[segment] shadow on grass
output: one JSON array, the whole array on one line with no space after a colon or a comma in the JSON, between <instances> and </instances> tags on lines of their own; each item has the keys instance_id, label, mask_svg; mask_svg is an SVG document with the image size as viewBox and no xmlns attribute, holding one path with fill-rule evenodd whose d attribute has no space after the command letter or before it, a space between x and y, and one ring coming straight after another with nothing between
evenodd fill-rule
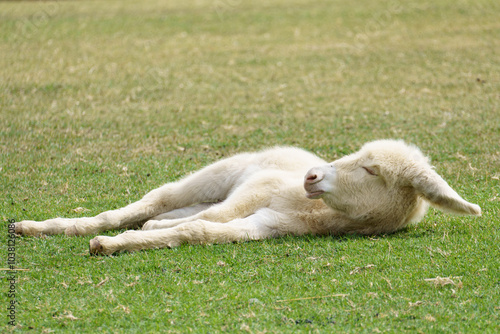
<instances>
[{"instance_id":1,"label":"shadow on grass","mask_svg":"<svg viewBox=\"0 0 500 334\"><path fill-rule=\"evenodd\" d=\"M248 248L252 248L259 244L263 247L270 247L283 245L288 247L292 246L299 247L306 245L324 248L326 242L330 241L332 245L354 242L364 242L378 240L401 240L418 239L430 236L437 232L429 226L425 227L419 227L406 227L399 231L390 234L374 235L361 235L357 234L335 235L314 235L310 234L299 236L290 235L274 238L262 240L243 241L223 244L202 244L196 245L184 244L175 248L185 251L187 247L192 248L194 252L198 248L206 250L208 248L213 251L214 247L224 249L234 248L237 244L239 249L244 248L249 244ZM84 252L88 251L89 241L98 234L79 237L67 237L63 235L49 236L44 236L39 238L22 236L17 237L25 246L32 245L39 245L43 248L63 248L67 250L81 251ZM126 256L132 253L143 252L151 253L160 252L169 252L173 249L149 249L133 252L126 251L113 254L112 257L121 256ZM126 228L121 230L107 231L99 233L99 235L112 237L125 232ZM87 252L86 257L93 257L96 255L91 255Z\"/></svg>"}]
</instances>

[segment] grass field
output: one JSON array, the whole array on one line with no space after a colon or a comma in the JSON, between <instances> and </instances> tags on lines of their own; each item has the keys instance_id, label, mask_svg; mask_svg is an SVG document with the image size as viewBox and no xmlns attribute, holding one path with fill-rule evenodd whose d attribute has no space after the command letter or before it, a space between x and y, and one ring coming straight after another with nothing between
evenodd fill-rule
<instances>
[{"instance_id":1,"label":"grass field","mask_svg":"<svg viewBox=\"0 0 500 334\"><path fill-rule=\"evenodd\" d=\"M245 2L240 0L193 0L185 1L102 1L0 2L0 155L1 217L5 225L0 237L2 255L1 332L205 333L234 332L265 333L309 332L392 333L495 333L500 322L500 183L500 6L497 0L347 1L278 0ZM189 246L100 257L88 256L89 237L16 238L15 255L17 275L8 270L8 220L89 216L136 201L148 191L229 154L276 145L298 145L331 160L357 150L364 142L382 138L400 138L418 145L432 160L438 172L466 199L483 207L481 218L456 217L432 209L421 223L396 234L371 237L302 237L223 245ZM9 325L10 301L15 300L15 326ZM15 298L9 294L11 276L15 275Z\"/></svg>"}]
</instances>

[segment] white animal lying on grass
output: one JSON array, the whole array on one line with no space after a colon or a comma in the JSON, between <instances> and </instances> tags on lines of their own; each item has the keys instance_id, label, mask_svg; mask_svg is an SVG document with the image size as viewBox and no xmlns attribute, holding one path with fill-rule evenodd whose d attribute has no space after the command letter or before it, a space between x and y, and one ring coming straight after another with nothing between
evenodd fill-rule
<instances>
[{"instance_id":1,"label":"white animal lying on grass","mask_svg":"<svg viewBox=\"0 0 500 334\"><path fill-rule=\"evenodd\" d=\"M217 162L179 181L166 184L150 192L139 201L120 209L108 211L91 218L55 218L43 222L27 221L18 222L15 226L16 233L35 236L46 234L86 235L114 229L137 228L142 226L142 230L130 230L113 237L97 236L90 241L90 253L110 255L116 252L177 246L183 243L221 243L277 237L285 235L324 234L339 235L349 233L368 235L393 232L421 219L428 209L428 204L443 210L458 214L481 215L481 208L464 200L435 172L420 150L401 141L383 140L365 144L360 151L329 163L310 153L297 148L283 147L274 148L257 153L244 153Z\"/></svg>"}]
</instances>

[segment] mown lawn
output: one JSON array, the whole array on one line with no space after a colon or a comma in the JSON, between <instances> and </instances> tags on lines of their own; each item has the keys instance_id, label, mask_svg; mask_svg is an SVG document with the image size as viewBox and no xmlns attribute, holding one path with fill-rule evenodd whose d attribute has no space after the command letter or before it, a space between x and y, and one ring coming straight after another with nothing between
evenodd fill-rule
<instances>
[{"instance_id":1,"label":"mown lawn","mask_svg":"<svg viewBox=\"0 0 500 334\"><path fill-rule=\"evenodd\" d=\"M495 333L500 322L500 208L500 5L496 0L350 1L275 0L246 2L237 0L148 1L94 1L0 2L0 154L1 218L5 225L0 237L2 256L1 332L205 333L232 332L266 333L307 332L350 332ZM481 218L456 217L432 209L421 223L393 235L366 237L302 237L223 245L192 246L121 254L113 257L89 257L88 237L16 238L15 256L17 275L8 270L8 220L42 220L58 216L89 216L136 201L149 190L221 158L238 152L278 145L298 145L331 160L357 150L364 142L382 138L400 138L417 145L432 158L437 171L466 199L483 207ZM15 276L15 326L9 325L10 281Z\"/></svg>"}]
</instances>

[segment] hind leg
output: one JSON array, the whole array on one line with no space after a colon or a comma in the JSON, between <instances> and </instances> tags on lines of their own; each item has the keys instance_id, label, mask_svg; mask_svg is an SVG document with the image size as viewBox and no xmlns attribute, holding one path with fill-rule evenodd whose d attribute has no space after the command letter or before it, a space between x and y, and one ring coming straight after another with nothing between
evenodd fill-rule
<instances>
[{"instance_id":1,"label":"hind leg","mask_svg":"<svg viewBox=\"0 0 500 334\"><path fill-rule=\"evenodd\" d=\"M167 184L148 193L140 200L125 207L115 210L106 211L94 217L76 218L56 218L41 222L29 221L22 221L15 224L16 233L26 235L46 235L66 233L68 235L86 235L114 229L133 228L142 226L144 222L158 215L178 209L185 208L204 202L217 202L225 199L239 181L241 177L245 175L253 157L250 153L232 157L215 163L179 181Z\"/></svg>"}]
</instances>

